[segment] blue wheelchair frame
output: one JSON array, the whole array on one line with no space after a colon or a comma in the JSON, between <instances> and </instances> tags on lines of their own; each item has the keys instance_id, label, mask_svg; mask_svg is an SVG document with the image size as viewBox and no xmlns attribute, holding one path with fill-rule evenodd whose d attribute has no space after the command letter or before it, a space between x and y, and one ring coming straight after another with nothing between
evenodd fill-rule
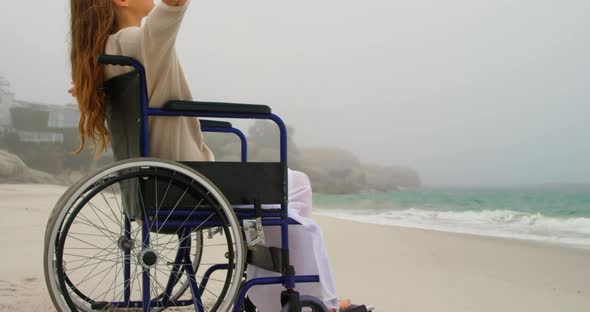
<instances>
[{"instance_id":1,"label":"blue wheelchair frame","mask_svg":"<svg viewBox=\"0 0 590 312\"><path fill-rule=\"evenodd\" d=\"M185 262L183 265L187 273L192 294L192 300L179 300L173 303L168 299L174 286L171 276L162 300L150 299L150 278L148 269L144 269L142 275L143 302L130 302L130 287L129 282L131 269L129 257L129 250L125 250L125 262L124 275L126 282L124 293L124 302L113 302L111 306L124 307L142 307L145 312L149 311L150 307L179 306L185 306L194 305L197 312L204 312L200 295L206 287L208 278L214 271L228 269L228 265L224 264L212 266L204 275L202 284L198 286L188 253L184 245L191 242L183 238L175 263ZM273 113L265 114L235 113L216 113L192 111L188 112L149 108L146 75L143 65L135 60L127 57L127 63L110 62L103 60L103 64L132 66L139 73L141 96L141 157L149 157L148 138L148 116L180 116L243 119L259 119L270 120L278 125L280 132L280 162L287 164L287 129L282 119ZM288 290L294 290L296 283L306 283L319 282L319 275L295 275L295 269L289 263L288 256L286 261L288 269L279 276L250 279L241 286L234 307L233 312L239 312L249 289L258 285L282 284ZM270 215L274 218L261 219L263 226L281 226L281 233L282 249L289 251L288 225L300 224L288 217L287 204L281 204L281 213ZM247 162L247 140L243 133L238 129L231 127L202 127L201 131L210 132L234 133L241 139L241 162ZM150 227L154 224L146 217L142 225L142 242L144 247L149 246L149 239ZM125 219L126 238L130 238L131 220ZM187 222L182 236L190 235L191 222ZM251 217L246 214L238 214L238 220L242 225L244 216ZM193 220L197 224L204 220ZM180 269L175 266L173 273ZM285 188L289 185L285 182Z\"/></svg>"}]
</instances>

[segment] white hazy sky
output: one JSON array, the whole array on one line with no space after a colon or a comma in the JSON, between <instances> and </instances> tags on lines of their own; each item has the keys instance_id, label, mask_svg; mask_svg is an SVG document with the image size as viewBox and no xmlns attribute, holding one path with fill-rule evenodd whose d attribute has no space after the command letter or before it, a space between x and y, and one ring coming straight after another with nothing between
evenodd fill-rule
<instances>
[{"instance_id":1,"label":"white hazy sky","mask_svg":"<svg viewBox=\"0 0 590 312\"><path fill-rule=\"evenodd\" d=\"M330 146L346 148L368 162L406 165L416 168L426 184L519 184L561 182L590 182L590 47L590 0L411 0L309 0L287 1L265 0L234 1L220 0L211 1L193 0L178 40L178 50L196 99L268 104L297 130L296 139L301 146ZM70 79L67 55L68 0L0 1L0 74L9 79L17 98L59 104L72 101L66 93Z\"/></svg>"}]
</instances>

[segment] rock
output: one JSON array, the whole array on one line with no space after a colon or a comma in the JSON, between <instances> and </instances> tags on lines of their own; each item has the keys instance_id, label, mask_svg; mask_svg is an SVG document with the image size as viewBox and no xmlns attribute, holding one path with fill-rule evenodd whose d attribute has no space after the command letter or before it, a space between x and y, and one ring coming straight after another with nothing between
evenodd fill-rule
<instances>
[{"instance_id":1,"label":"rock","mask_svg":"<svg viewBox=\"0 0 590 312\"><path fill-rule=\"evenodd\" d=\"M352 153L343 149L331 148L315 148L311 149L301 149L298 156L298 166L292 168L307 173L310 178L314 191L319 193L344 194L371 192L385 192L394 191L404 188L416 188L421 186L419 175L414 169L398 166L390 166L386 167L372 164L364 164Z\"/></svg>"},{"instance_id":2,"label":"rock","mask_svg":"<svg viewBox=\"0 0 590 312\"><path fill-rule=\"evenodd\" d=\"M363 169L366 175L366 187L368 190L381 191L381 192L386 191L397 190L401 188L417 188L421 186L421 182L418 174L414 169L398 166L392 166L386 167L370 164L364 164Z\"/></svg>"},{"instance_id":3,"label":"rock","mask_svg":"<svg viewBox=\"0 0 590 312\"><path fill-rule=\"evenodd\" d=\"M0 150L0 182L5 183L25 183L48 184L55 184L56 180L53 176L47 173L29 168L19 157L15 155L2 150Z\"/></svg>"},{"instance_id":4,"label":"rock","mask_svg":"<svg viewBox=\"0 0 590 312\"><path fill-rule=\"evenodd\" d=\"M4 178L9 177L14 177L22 175L27 167L25 163L17 156L9 153L5 151L0 150L0 177Z\"/></svg>"},{"instance_id":5,"label":"rock","mask_svg":"<svg viewBox=\"0 0 590 312\"><path fill-rule=\"evenodd\" d=\"M365 188L365 175L360 160L353 154L345 150L334 148L315 148L301 150L299 160L300 168L294 168L306 173L310 178L314 191L320 193L343 194L362 192Z\"/></svg>"}]
</instances>

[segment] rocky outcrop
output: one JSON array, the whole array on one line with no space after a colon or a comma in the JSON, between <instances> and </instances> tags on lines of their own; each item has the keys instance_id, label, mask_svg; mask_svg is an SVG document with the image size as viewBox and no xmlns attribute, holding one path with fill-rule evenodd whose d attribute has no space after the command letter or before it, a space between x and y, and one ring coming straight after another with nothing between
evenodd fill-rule
<instances>
[{"instance_id":1,"label":"rocky outcrop","mask_svg":"<svg viewBox=\"0 0 590 312\"><path fill-rule=\"evenodd\" d=\"M51 175L47 173L29 168L19 157L15 155L2 150L0 150L0 183L27 183L50 184L55 184L59 182Z\"/></svg>"},{"instance_id":2,"label":"rocky outcrop","mask_svg":"<svg viewBox=\"0 0 590 312\"><path fill-rule=\"evenodd\" d=\"M405 188L416 188L422 186L417 172L413 169L399 166L382 166L371 164L364 164L352 153L342 149L332 148L317 148L315 149L301 149L297 158L297 168L293 167L293 169L300 170L306 173L310 178L314 191L319 193L344 194L370 192L382 192L393 191Z\"/></svg>"},{"instance_id":3,"label":"rocky outcrop","mask_svg":"<svg viewBox=\"0 0 590 312\"><path fill-rule=\"evenodd\" d=\"M422 185L417 171L411 168L400 166L383 166L362 162L354 153L338 148L303 148L295 144L294 136L295 128L289 127L287 142L288 142L288 164L291 169L298 170L306 173L310 178L314 191L320 193L343 194L374 192L386 192L409 188L416 188ZM275 162L279 159L278 134L276 127L270 123L257 122L248 132L248 161L263 162ZM217 161L235 161L240 159L238 141L234 138L229 140L227 135L212 133L206 133L206 140L209 147L214 151Z\"/></svg>"},{"instance_id":4,"label":"rocky outcrop","mask_svg":"<svg viewBox=\"0 0 590 312\"><path fill-rule=\"evenodd\" d=\"M370 164L363 165L363 170L365 174L365 186L367 191L375 191L379 192L403 189L406 188L417 188L421 186L421 181L417 172L411 168L400 166L381 166Z\"/></svg>"}]
</instances>

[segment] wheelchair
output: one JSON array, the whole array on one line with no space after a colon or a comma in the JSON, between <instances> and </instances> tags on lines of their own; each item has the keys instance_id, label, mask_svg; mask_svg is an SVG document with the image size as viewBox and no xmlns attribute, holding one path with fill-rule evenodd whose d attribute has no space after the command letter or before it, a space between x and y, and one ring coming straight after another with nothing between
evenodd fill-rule
<instances>
[{"instance_id":1,"label":"wheelchair","mask_svg":"<svg viewBox=\"0 0 590 312\"><path fill-rule=\"evenodd\" d=\"M157 109L149 108L145 70L138 61L125 56L100 55L98 62L103 65L130 66L135 70L111 79L104 84L107 101L106 115L116 162L78 181L63 194L54 207L45 232L44 266L46 285L57 311L157 311L187 307L199 311L257 311L247 296L248 290L259 285L281 284L285 289L281 294L282 311L328 311L318 298L299 295L295 289L296 283L319 283L318 275L297 275L294 267L289 264L288 227L298 223L287 215L287 131L284 123L268 106L248 104L172 101ZM179 162L149 158L148 126L149 116L183 116L207 118L267 119L277 124L280 132L280 162L248 162L246 137L228 121L201 120L202 131L232 133L241 139L241 162ZM263 226L280 226L283 245L279 248L261 246L264 239ZM245 265L254 265L281 275L246 280Z\"/></svg>"}]
</instances>

